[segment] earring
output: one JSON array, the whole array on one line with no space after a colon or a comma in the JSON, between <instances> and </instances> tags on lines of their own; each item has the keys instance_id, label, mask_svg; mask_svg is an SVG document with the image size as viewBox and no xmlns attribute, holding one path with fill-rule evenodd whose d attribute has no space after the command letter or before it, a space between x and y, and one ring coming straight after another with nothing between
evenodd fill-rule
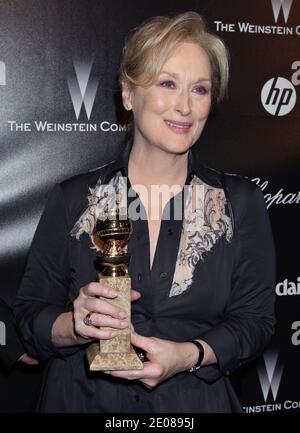
<instances>
[{"instance_id":1,"label":"earring","mask_svg":"<svg viewBox=\"0 0 300 433\"><path fill-rule=\"evenodd\" d=\"M128 105L130 104L125 104L125 108L127 111L131 110L130 106Z\"/></svg>"}]
</instances>

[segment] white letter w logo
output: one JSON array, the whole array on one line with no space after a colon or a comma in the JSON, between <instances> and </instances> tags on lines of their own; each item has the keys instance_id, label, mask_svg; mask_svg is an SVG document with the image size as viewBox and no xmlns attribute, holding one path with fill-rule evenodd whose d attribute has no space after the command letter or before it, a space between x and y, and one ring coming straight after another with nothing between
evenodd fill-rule
<instances>
[{"instance_id":1,"label":"white letter w logo","mask_svg":"<svg viewBox=\"0 0 300 433\"><path fill-rule=\"evenodd\" d=\"M272 2L272 6L275 22L277 23L279 15L282 6L285 22L286 24L290 13L291 5L292 7L293 0L271 0Z\"/></svg>"},{"instance_id":2,"label":"white letter w logo","mask_svg":"<svg viewBox=\"0 0 300 433\"><path fill-rule=\"evenodd\" d=\"M282 375L283 370L282 366L277 364L278 357L279 353L276 351L269 351L264 353L263 358L263 362L258 363L257 367L258 375L265 402L266 402L270 389L271 389L274 401L276 400L277 395Z\"/></svg>"},{"instance_id":3,"label":"white letter w logo","mask_svg":"<svg viewBox=\"0 0 300 433\"><path fill-rule=\"evenodd\" d=\"M84 104L87 117L89 120L91 114L98 86L98 80L90 79L90 75L93 61L84 62L82 61L74 61L74 66L76 77L68 77L68 86L72 101L77 120L78 120L81 110L82 104Z\"/></svg>"}]
</instances>

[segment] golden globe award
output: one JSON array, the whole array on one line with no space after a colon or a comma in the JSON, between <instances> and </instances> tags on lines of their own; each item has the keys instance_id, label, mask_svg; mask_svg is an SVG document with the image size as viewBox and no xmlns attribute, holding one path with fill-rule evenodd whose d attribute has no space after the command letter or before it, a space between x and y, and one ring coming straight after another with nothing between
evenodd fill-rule
<instances>
[{"instance_id":1,"label":"golden globe award","mask_svg":"<svg viewBox=\"0 0 300 433\"><path fill-rule=\"evenodd\" d=\"M131 257L125 252L124 248L132 232L132 222L128 217L120 214L119 208L102 219L98 219L95 228L93 236L95 244L101 249L96 256L96 268L100 271L98 275L98 281L113 288L118 294L116 298L108 300L110 303L119 307L125 310L128 322L131 323L131 280L128 274L128 268ZM106 370L120 370L143 369L143 363L132 346L130 340L130 335L131 331L130 326L126 328L117 330L118 335L108 340L104 340L91 344L87 350L87 356L89 364L91 370L101 371ZM104 329L113 329L107 327Z\"/></svg>"}]
</instances>

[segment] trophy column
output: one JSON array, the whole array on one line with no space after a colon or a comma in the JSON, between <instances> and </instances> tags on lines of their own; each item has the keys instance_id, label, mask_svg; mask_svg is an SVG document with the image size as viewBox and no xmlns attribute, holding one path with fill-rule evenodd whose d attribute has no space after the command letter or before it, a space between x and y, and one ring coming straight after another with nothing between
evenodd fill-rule
<instances>
[{"instance_id":1,"label":"trophy column","mask_svg":"<svg viewBox=\"0 0 300 433\"><path fill-rule=\"evenodd\" d=\"M113 288L118 293L117 297L108 301L112 304L124 309L129 326L124 329L114 329L119 335L108 340L104 340L91 344L87 350L87 358L89 363L90 369L94 371L109 370L120 370L143 369L143 364L131 344L130 339L131 329L130 325L131 321L131 280L128 274L128 268L130 257L124 251L125 244L129 238L132 228L131 223L129 219L119 219L119 215L117 212L112 218L111 214L109 219L97 221L94 239L97 245L105 246L104 251L97 253L96 264L97 269L102 271L98 275L98 281ZM107 327L104 329L113 329Z\"/></svg>"}]
</instances>

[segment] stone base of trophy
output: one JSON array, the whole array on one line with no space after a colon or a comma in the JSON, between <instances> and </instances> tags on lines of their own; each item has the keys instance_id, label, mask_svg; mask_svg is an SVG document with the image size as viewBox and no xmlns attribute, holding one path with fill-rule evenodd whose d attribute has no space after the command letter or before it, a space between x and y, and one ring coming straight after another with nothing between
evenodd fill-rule
<instances>
[{"instance_id":1,"label":"stone base of trophy","mask_svg":"<svg viewBox=\"0 0 300 433\"><path fill-rule=\"evenodd\" d=\"M90 368L90 370L96 371L111 370L122 370L143 369L143 363L138 356L131 344L130 339L131 330L129 324L128 328L117 330L118 335L108 340L102 340L99 342L91 344L87 350L87 357ZM109 300L110 303L122 308L126 313L126 320L130 325L131 321L131 280L128 275L115 277L113 276L105 276L99 275L99 282L114 288L118 295L116 298ZM113 329L108 327L105 329Z\"/></svg>"}]
</instances>

